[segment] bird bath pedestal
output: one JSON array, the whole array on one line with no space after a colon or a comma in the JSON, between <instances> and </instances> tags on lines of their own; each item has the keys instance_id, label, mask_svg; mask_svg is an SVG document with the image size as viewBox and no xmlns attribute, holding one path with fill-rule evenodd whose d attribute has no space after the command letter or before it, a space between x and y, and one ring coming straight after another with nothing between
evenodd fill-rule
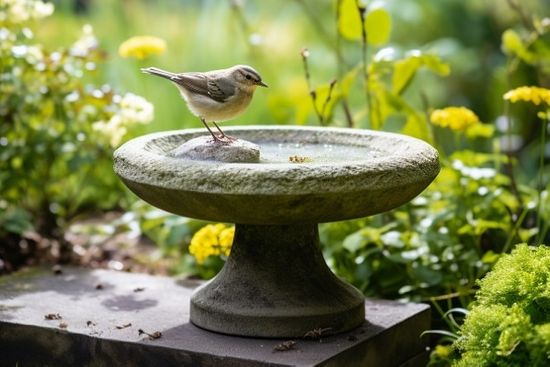
<instances>
[{"instance_id":1,"label":"bird bath pedestal","mask_svg":"<svg viewBox=\"0 0 550 367\"><path fill-rule=\"evenodd\" d=\"M408 202L422 191L440 172L437 151L422 141L402 135L364 130L303 127L249 127L225 128L227 134L258 144L260 148L260 163L229 163L173 157L171 152L185 142L205 134L203 129L163 132L140 137L126 143L115 152L115 171L136 195L155 206L178 215L219 222L237 223L231 253L224 267L216 277L195 292L191 300L190 318L195 325L213 331L235 335L261 337L302 337L309 331L322 329L323 335L343 332L359 326L365 320L363 295L355 288L336 277L326 265L319 246L318 223L363 217L383 212Z\"/></svg>"}]
</instances>

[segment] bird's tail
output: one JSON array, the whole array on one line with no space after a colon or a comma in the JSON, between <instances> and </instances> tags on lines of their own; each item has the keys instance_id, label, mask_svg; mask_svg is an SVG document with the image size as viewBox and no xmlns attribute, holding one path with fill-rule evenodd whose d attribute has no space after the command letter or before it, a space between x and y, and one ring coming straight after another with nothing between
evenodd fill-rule
<instances>
[{"instance_id":1,"label":"bird's tail","mask_svg":"<svg viewBox=\"0 0 550 367\"><path fill-rule=\"evenodd\" d=\"M153 67L149 67L147 68L143 68L140 70L144 73L146 73L158 76L171 80L178 75L177 74L166 71Z\"/></svg>"}]
</instances>

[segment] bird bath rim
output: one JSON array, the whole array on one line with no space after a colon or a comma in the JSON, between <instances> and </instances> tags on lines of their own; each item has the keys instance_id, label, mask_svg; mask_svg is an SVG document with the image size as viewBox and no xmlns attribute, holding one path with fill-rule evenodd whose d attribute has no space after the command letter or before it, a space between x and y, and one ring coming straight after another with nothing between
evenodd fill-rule
<instances>
[{"instance_id":1,"label":"bird bath rim","mask_svg":"<svg viewBox=\"0 0 550 367\"><path fill-rule=\"evenodd\" d=\"M322 192L333 193L379 189L417 183L420 178L431 181L439 172L438 152L424 141L404 135L379 131L339 128L291 126L271 126L253 125L227 127L227 133L239 138L249 140L261 146L261 142L298 141L308 144L329 144L368 147L377 153L378 157L369 157L363 161L338 162L270 163L229 163L213 161L200 161L168 156L168 151L186 141L204 134L204 129L175 130L148 134L127 142L115 151L115 171L124 179L139 183L171 189L216 194L261 195L304 195ZM399 179L387 180L388 170Z\"/></svg>"},{"instance_id":2,"label":"bird bath rim","mask_svg":"<svg viewBox=\"0 0 550 367\"><path fill-rule=\"evenodd\" d=\"M261 146L261 141L317 143L327 143L363 147L368 146L382 153L376 158L367 158L363 161L341 162L324 164L304 163L230 163L192 160L184 158L169 157L168 152L185 141L204 134L203 128L155 133L136 138L122 145L114 154L114 170L132 191L144 200L161 209L183 216L206 220L222 222L265 225L303 223L319 223L363 217L387 211L408 202L426 188L440 171L437 151L425 142L411 137L390 133L366 130L338 128L270 126L244 126L228 128L226 132L238 138L249 140Z\"/></svg>"}]
</instances>

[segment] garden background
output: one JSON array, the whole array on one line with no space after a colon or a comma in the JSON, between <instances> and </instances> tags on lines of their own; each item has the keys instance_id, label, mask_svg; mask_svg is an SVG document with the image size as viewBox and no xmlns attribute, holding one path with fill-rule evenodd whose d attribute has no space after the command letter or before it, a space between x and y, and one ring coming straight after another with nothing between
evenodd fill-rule
<instances>
[{"instance_id":1,"label":"garden background","mask_svg":"<svg viewBox=\"0 0 550 367\"><path fill-rule=\"evenodd\" d=\"M466 313L483 276L520 242L535 245L549 242L548 158L550 150L546 140L550 101L550 55L550 3L542 0L357 1L353 0L213 1L78 0L44 3L27 0L0 0L0 274L37 264L68 264L210 278L220 269L231 248L232 228L230 224L211 224L174 216L142 203L123 186L112 170L112 153L121 143L144 133L201 126L200 121L189 112L173 85L140 73L140 67L154 66L173 71L203 71L248 63L260 72L270 89L258 91L246 113L225 125L262 124L314 125L377 129L403 133L426 140L440 151L442 170L433 185L411 202L393 211L365 219L320 225L323 250L330 268L362 290L367 296L428 302L434 307L434 328L447 330L431 362L445 364L456 350L446 346L460 335L456 315ZM544 340L550 347L550 331Z\"/></svg>"}]
</instances>

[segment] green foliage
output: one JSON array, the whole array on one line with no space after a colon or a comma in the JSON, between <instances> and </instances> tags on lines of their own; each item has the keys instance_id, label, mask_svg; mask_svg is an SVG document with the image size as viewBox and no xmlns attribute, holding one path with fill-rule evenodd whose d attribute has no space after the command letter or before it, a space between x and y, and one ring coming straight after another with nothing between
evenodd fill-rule
<instances>
[{"instance_id":1,"label":"green foliage","mask_svg":"<svg viewBox=\"0 0 550 367\"><path fill-rule=\"evenodd\" d=\"M194 233L204 226L207 222L179 216L157 209L141 201L136 201L131 208L132 218L135 228L139 228L140 233L159 245L164 257L175 259L176 266L171 270L175 273L182 273L199 277L202 279L209 279L216 275L218 271L223 267L224 262L221 257L213 256L209 256L203 264L198 264L190 254L188 248Z\"/></svg>"},{"instance_id":2,"label":"green foliage","mask_svg":"<svg viewBox=\"0 0 550 367\"><path fill-rule=\"evenodd\" d=\"M460 366L547 366L550 361L550 248L546 246L531 247L524 244L519 246L509 255L504 255L495 265L493 270L479 282L480 287L476 300L461 329L461 337L453 344L461 354L460 359L453 365Z\"/></svg>"},{"instance_id":3,"label":"green foliage","mask_svg":"<svg viewBox=\"0 0 550 367\"><path fill-rule=\"evenodd\" d=\"M382 215L350 222L323 224L321 232L326 254L334 259L332 265L338 273L346 277L368 295L389 298L406 298L416 300L428 300L432 297L453 294L467 304L477 279L490 269L507 242L530 239L534 232L516 227L516 222L510 214L520 210L519 199L509 189L510 179L496 169L505 157L466 151L454 153L445 161L441 172L434 182L424 193L409 204ZM522 186L521 201L532 202L536 201L536 191Z\"/></svg>"},{"instance_id":4,"label":"green foliage","mask_svg":"<svg viewBox=\"0 0 550 367\"><path fill-rule=\"evenodd\" d=\"M394 69L392 77L392 93L396 95L401 95L413 79L418 70L422 67L425 67L434 72L442 76L446 76L450 74L450 69L449 65L441 61L439 57L435 55L425 54L414 52L403 59L394 61Z\"/></svg>"},{"instance_id":5,"label":"green foliage","mask_svg":"<svg viewBox=\"0 0 550 367\"><path fill-rule=\"evenodd\" d=\"M360 40L362 36L362 27L365 27L368 43L374 45L381 45L386 43L389 39L391 31L391 17L387 10L380 6L367 9L361 8L356 0L340 0L338 26L339 32L346 38L350 40ZM364 17L364 25L360 20ZM367 13L361 16L361 12Z\"/></svg>"},{"instance_id":6,"label":"green foliage","mask_svg":"<svg viewBox=\"0 0 550 367\"><path fill-rule=\"evenodd\" d=\"M21 232L32 227L46 235L60 235L54 231L66 220L85 210L89 211L115 207L120 203L123 191L121 183L112 172L112 145L117 145L132 124L149 122L152 117L152 106L140 97L129 94L122 96L114 92L110 86L104 85L100 88L85 84L85 80L105 58L90 26L84 27L81 37L68 48L48 49L35 41L31 28L35 19L49 15L54 7L40 1L20 0L0 5L0 73L2 79L0 85L0 204L4 212L0 216L0 237L7 232Z\"/></svg>"}]
</instances>

